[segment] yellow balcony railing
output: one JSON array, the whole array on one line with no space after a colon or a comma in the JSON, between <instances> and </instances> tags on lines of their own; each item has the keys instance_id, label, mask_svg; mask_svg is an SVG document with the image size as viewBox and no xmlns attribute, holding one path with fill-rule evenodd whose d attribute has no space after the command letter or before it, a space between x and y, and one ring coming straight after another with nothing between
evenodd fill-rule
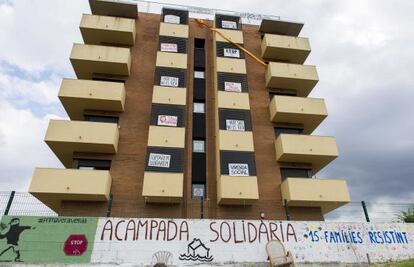
<instances>
[{"instance_id":1,"label":"yellow balcony railing","mask_svg":"<svg viewBox=\"0 0 414 267\"><path fill-rule=\"evenodd\" d=\"M335 138L331 137L290 134L280 134L276 139L275 144L276 156L276 160L280 162L299 163L306 163L311 164L313 173L317 172L336 158L338 157L338 151Z\"/></svg>"},{"instance_id":2,"label":"yellow balcony railing","mask_svg":"<svg viewBox=\"0 0 414 267\"><path fill-rule=\"evenodd\" d=\"M69 116L73 120L83 120L84 111L88 109L91 110L95 110L117 112L121 112L124 110L125 100L125 88L124 83L100 81L68 79L63 79L61 85L59 93L59 98Z\"/></svg>"},{"instance_id":3,"label":"yellow balcony railing","mask_svg":"<svg viewBox=\"0 0 414 267\"><path fill-rule=\"evenodd\" d=\"M275 95L269 105L270 115L271 121L277 123L289 123L302 124L305 134L310 134L327 116L327 110L323 99L309 98L283 96Z\"/></svg>"},{"instance_id":4,"label":"yellow balcony railing","mask_svg":"<svg viewBox=\"0 0 414 267\"><path fill-rule=\"evenodd\" d=\"M262 57L271 61L281 61L300 64L303 64L311 51L309 40L306 38L288 36L280 35L269 34L265 34L261 44L262 52Z\"/></svg>"},{"instance_id":5,"label":"yellow balcony railing","mask_svg":"<svg viewBox=\"0 0 414 267\"><path fill-rule=\"evenodd\" d=\"M257 176L237 177L222 175L218 177L217 185L218 187L218 204L223 205L249 205L255 203L259 198Z\"/></svg>"},{"instance_id":6,"label":"yellow balcony railing","mask_svg":"<svg viewBox=\"0 0 414 267\"><path fill-rule=\"evenodd\" d=\"M79 79L92 79L96 75L101 75L119 77L125 77L129 76L131 63L131 54L128 48L106 46L96 45L74 44L71 53L70 58L74 71Z\"/></svg>"},{"instance_id":7,"label":"yellow balcony railing","mask_svg":"<svg viewBox=\"0 0 414 267\"><path fill-rule=\"evenodd\" d=\"M90 15L84 14L81 21L80 26L80 30L85 44L104 45L114 45L133 46L135 41L136 29L135 24L135 20L133 19L105 16Z\"/></svg>"},{"instance_id":8,"label":"yellow balcony railing","mask_svg":"<svg viewBox=\"0 0 414 267\"><path fill-rule=\"evenodd\" d=\"M62 200L69 201L107 201L109 198L111 183L111 176L108 170L89 170L67 169L36 168L33 175L29 189L29 192L53 210L58 211Z\"/></svg>"},{"instance_id":9,"label":"yellow balcony railing","mask_svg":"<svg viewBox=\"0 0 414 267\"><path fill-rule=\"evenodd\" d=\"M281 185L282 198L287 201L289 206L308 207L320 207L323 213L326 213L350 202L350 197L346 181L345 180L327 179L294 178L287 178Z\"/></svg>"},{"instance_id":10,"label":"yellow balcony railing","mask_svg":"<svg viewBox=\"0 0 414 267\"><path fill-rule=\"evenodd\" d=\"M117 152L119 134L118 125L114 123L106 123L83 121L50 120L50 122L45 137L45 141L65 167L71 167L73 160L73 152L97 153L114 154Z\"/></svg>"},{"instance_id":11,"label":"yellow balcony railing","mask_svg":"<svg viewBox=\"0 0 414 267\"><path fill-rule=\"evenodd\" d=\"M165 203L179 203L183 196L183 173L170 173L144 172L144 178L142 195L146 202Z\"/></svg>"},{"instance_id":12,"label":"yellow balcony railing","mask_svg":"<svg viewBox=\"0 0 414 267\"><path fill-rule=\"evenodd\" d=\"M298 96L307 96L311 91L317 83L319 79L315 66L274 62L270 62L267 67L265 75L266 81L266 87L271 88L291 89L296 90Z\"/></svg>"}]
</instances>

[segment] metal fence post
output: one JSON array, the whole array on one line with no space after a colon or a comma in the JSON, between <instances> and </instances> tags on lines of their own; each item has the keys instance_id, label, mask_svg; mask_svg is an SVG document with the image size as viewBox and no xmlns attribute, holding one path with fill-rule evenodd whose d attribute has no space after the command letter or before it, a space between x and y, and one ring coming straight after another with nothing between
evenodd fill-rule
<instances>
[{"instance_id":1,"label":"metal fence post","mask_svg":"<svg viewBox=\"0 0 414 267\"><path fill-rule=\"evenodd\" d=\"M366 205L365 201L361 201L362 207L364 212L365 218L367 222L371 222L370 221Z\"/></svg>"},{"instance_id":2,"label":"metal fence post","mask_svg":"<svg viewBox=\"0 0 414 267\"><path fill-rule=\"evenodd\" d=\"M288 203L286 199L284 201L284 208L286 216L286 218L289 222L290 220L290 216L289 212Z\"/></svg>"},{"instance_id":3,"label":"metal fence post","mask_svg":"<svg viewBox=\"0 0 414 267\"><path fill-rule=\"evenodd\" d=\"M203 219L204 217L204 197L201 197L200 200L200 205L201 203L200 210L200 218Z\"/></svg>"},{"instance_id":4,"label":"metal fence post","mask_svg":"<svg viewBox=\"0 0 414 267\"><path fill-rule=\"evenodd\" d=\"M112 206L113 196L111 193L108 201L108 206L107 210L106 217L110 217L111 216Z\"/></svg>"},{"instance_id":5,"label":"metal fence post","mask_svg":"<svg viewBox=\"0 0 414 267\"><path fill-rule=\"evenodd\" d=\"M11 191L11 194L10 194L8 202L6 208L4 212L4 215L8 215L9 212L13 201L15 195L15 191Z\"/></svg>"}]
</instances>

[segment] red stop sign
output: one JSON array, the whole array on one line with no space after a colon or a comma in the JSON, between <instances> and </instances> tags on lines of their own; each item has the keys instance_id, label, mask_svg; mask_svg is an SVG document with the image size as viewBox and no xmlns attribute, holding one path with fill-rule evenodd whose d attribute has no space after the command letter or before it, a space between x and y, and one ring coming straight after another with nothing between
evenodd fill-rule
<instances>
[{"instance_id":1,"label":"red stop sign","mask_svg":"<svg viewBox=\"0 0 414 267\"><path fill-rule=\"evenodd\" d=\"M80 235L70 235L65 242L64 247L64 253L68 256L79 256L83 254L87 249L88 242L86 236L82 234L78 234Z\"/></svg>"}]
</instances>

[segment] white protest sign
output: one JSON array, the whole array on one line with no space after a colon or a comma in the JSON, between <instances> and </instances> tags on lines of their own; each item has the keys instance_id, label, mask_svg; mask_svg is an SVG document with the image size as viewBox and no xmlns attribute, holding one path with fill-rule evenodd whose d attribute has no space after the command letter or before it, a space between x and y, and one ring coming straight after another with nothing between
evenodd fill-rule
<instances>
[{"instance_id":1,"label":"white protest sign","mask_svg":"<svg viewBox=\"0 0 414 267\"><path fill-rule=\"evenodd\" d=\"M170 167L170 163L171 155L154 153L150 153L149 157L148 166L165 168L169 168Z\"/></svg>"},{"instance_id":2,"label":"white protest sign","mask_svg":"<svg viewBox=\"0 0 414 267\"><path fill-rule=\"evenodd\" d=\"M240 53L239 49L229 48L224 48L224 55L225 57L229 57L240 58Z\"/></svg>"},{"instance_id":3,"label":"white protest sign","mask_svg":"<svg viewBox=\"0 0 414 267\"><path fill-rule=\"evenodd\" d=\"M237 23L233 21L230 21L222 20L222 28L235 29L237 29Z\"/></svg>"},{"instance_id":4,"label":"white protest sign","mask_svg":"<svg viewBox=\"0 0 414 267\"><path fill-rule=\"evenodd\" d=\"M233 131L245 131L245 124L243 120L226 120L226 130Z\"/></svg>"},{"instance_id":5,"label":"white protest sign","mask_svg":"<svg viewBox=\"0 0 414 267\"><path fill-rule=\"evenodd\" d=\"M225 91L232 92L241 92L242 90L242 88L241 83L231 82L224 82L224 87Z\"/></svg>"},{"instance_id":6,"label":"white protest sign","mask_svg":"<svg viewBox=\"0 0 414 267\"><path fill-rule=\"evenodd\" d=\"M228 163L229 172L229 176L249 176L249 171L248 164L240 164L230 163L229 165Z\"/></svg>"},{"instance_id":7,"label":"white protest sign","mask_svg":"<svg viewBox=\"0 0 414 267\"><path fill-rule=\"evenodd\" d=\"M177 44L171 43L161 43L161 51L164 52L178 52L178 49Z\"/></svg>"},{"instance_id":8,"label":"white protest sign","mask_svg":"<svg viewBox=\"0 0 414 267\"><path fill-rule=\"evenodd\" d=\"M180 18L179 16L168 14L170 15L165 15L164 18L164 22L169 23L176 24L180 24Z\"/></svg>"},{"instance_id":9,"label":"white protest sign","mask_svg":"<svg viewBox=\"0 0 414 267\"><path fill-rule=\"evenodd\" d=\"M177 126L178 118L177 116L162 115L158 115L157 125L164 126L171 126L175 127Z\"/></svg>"},{"instance_id":10,"label":"white protest sign","mask_svg":"<svg viewBox=\"0 0 414 267\"><path fill-rule=\"evenodd\" d=\"M163 86L178 87L179 83L179 79L178 77L162 76L160 78L160 85Z\"/></svg>"}]
</instances>

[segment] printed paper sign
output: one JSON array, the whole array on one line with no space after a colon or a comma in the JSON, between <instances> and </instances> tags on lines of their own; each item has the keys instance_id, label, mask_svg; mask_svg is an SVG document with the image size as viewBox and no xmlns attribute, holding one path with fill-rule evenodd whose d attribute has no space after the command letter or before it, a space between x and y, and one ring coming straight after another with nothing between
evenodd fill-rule
<instances>
[{"instance_id":1,"label":"printed paper sign","mask_svg":"<svg viewBox=\"0 0 414 267\"><path fill-rule=\"evenodd\" d=\"M201 153L205 152L205 150L204 145L205 145L204 141L200 140L193 140L193 152L197 152Z\"/></svg>"},{"instance_id":2,"label":"printed paper sign","mask_svg":"<svg viewBox=\"0 0 414 267\"><path fill-rule=\"evenodd\" d=\"M205 78L204 73L203 71L194 71L194 78L203 79Z\"/></svg>"},{"instance_id":3,"label":"printed paper sign","mask_svg":"<svg viewBox=\"0 0 414 267\"><path fill-rule=\"evenodd\" d=\"M175 15L165 15L164 18L164 22L168 23L179 24L180 24L180 17Z\"/></svg>"},{"instance_id":4,"label":"printed paper sign","mask_svg":"<svg viewBox=\"0 0 414 267\"><path fill-rule=\"evenodd\" d=\"M222 20L222 28L235 29L237 29L237 23L233 21L230 21Z\"/></svg>"},{"instance_id":5,"label":"printed paper sign","mask_svg":"<svg viewBox=\"0 0 414 267\"><path fill-rule=\"evenodd\" d=\"M243 120L226 120L226 129L230 131L245 131L245 124Z\"/></svg>"},{"instance_id":6,"label":"printed paper sign","mask_svg":"<svg viewBox=\"0 0 414 267\"><path fill-rule=\"evenodd\" d=\"M178 117L176 116L162 115L158 115L158 118L157 125L164 126L170 126L177 127Z\"/></svg>"},{"instance_id":7,"label":"printed paper sign","mask_svg":"<svg viewBox=\"0 0 414 267\"><path fill-rule=\"evenodd\" d=\"M163 86L178 87L179 83L179 79L178 77L162 76L160 78L160 85Z\"/></svg>"},{"instance_id":8,"label":"printed paper sign","mask_svg":"<svg viewBox=\"0 0 414 267\"><path fill-rule=\"evenodd\" d=\"M224 55L225 57L229 57L240 58L240 53L239 49L229 48L224 48Z\"/></svg>"},{"instance_id":9,"label":"printed paper sign","mask_svg":"<svg viewBox=\"0 0 414 267\"><path fill-rule=\"evenodd\" d=\"M234 164L230 163L229 165L228 163L229 171L229 175L232 176L249 176L249 171L248 164Z\"/></svg>"},{"instance_id":10,"label":"printed paper sign","mask_svg":"<svg viewBox=\"0 0 414 267\"><path fill-rule=\"evenodd\" d=\"M161 43L161 51L164 52L178 52L178 49L177 44L171 43Z\"/></svg>"},{"instance_id":11,"label":"printed paper sign","mask_svg":"<svg viewBox=\"0 0 414 267\"><path fill-rule=\"evenodd\" d=\"M149 157L148 166L165 168L169 168L170 167L170 163L171 155L154 153L150 153Z\"/></svg>"},{"instance_id":12,"label":"printed paper sign","mask_svg":"<svg viewBox=\"0 0 414 267\"><path fill-rule=\"evenodd\" d=\"M224 87L225 91L232 92L241 92L242 90L242 88L241 83L231 82L224 82Z\"/></svg>"}]
</instances>

